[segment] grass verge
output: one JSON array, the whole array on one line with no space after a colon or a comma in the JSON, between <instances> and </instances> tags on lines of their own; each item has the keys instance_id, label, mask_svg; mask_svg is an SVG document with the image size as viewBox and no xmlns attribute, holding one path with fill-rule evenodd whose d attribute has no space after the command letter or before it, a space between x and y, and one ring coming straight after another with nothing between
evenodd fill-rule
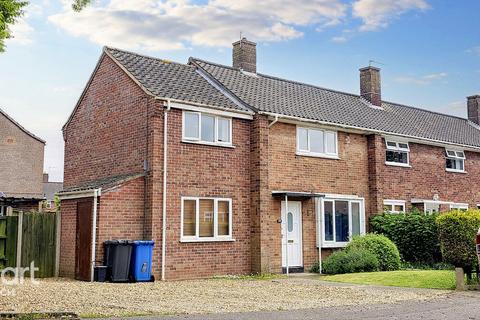
<instances>
[{"instance_id":1,"label":"grass verge","mask_svg":"<svg viewBox=\"0 0 480 320\"><path fill-rule=\"evenodd\" d=\"M455 276L453 271L447 270L402 270L400 271L374 272L364 273L343 274L327 276L322 276L321 279L327 281L346 283L374 285L392 286L405 287L439 289L443 289L448 290L455 289Z\"/></svg>"}]
</instances>

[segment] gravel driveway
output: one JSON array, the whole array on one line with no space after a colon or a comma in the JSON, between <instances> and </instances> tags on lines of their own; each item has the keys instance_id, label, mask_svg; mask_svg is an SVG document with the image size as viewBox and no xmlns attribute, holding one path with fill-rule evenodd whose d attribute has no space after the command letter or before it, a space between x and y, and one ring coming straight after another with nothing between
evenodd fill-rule
<instances>
[{"instance_id":1,"label":"gravel driveway","mask_svg":"<svg viewBox=\"0 0 480 320\"><path fill-rule=\"evenodd\" d=\"M186 281L127 284L95 283L82 282L65 279L53 279L41 280L39 286L28 282L21 286L15 288L15 296L0 296L0 312L70 311L85 316L127 316L157 314L180 314L288 310L356 305L366 305L382 303L391 303L411 300L424 301L445 295L447 291L372 287L366 286L338 285L324 282L317 279L291 278L280 278L271 280L231 279L217 279ZM13 288L0 286L0 290Z\"/></svg>"}]
</instances>

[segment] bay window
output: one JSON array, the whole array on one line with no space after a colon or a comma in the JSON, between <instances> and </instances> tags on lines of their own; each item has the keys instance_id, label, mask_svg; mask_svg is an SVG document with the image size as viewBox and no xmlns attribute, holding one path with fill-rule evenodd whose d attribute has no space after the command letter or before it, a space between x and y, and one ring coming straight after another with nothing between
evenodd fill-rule
<instances>
[{"instance_id":1,"label":"bay window","mask_svg":"<svg viewBox=\"0 0 480 320\"><path fill-rule=\"evenodd\" d=\"M458 172L465 172L465 168L464 164L466 157L465 158L465 153L462 151L446 150L446 169L447 171Z\"/></svg>"},{"instance_id":2,"label":"bay window","mask_svg":"<svg viewBox=\"0 0 480 320\"><path fill-rule=\"evenodd\" d=\"M183 197L181 208L181 241L227 241L232 239L232 199L215 198Z\"/></svg>"},{"instance_id":3,"label":"bay window","mask_svg":"<svg viewBox=\"0 0 480 320\"><path fill-rule=\"evenodd\" d=\"M329 198L327 197L321 200L320 212L319 216L320 220L322 247L343 247L355 236L365 234L364 200L360 198Z\"/></svg>"},{"instance_id":4,"label":"bay window","mask_svg":"<svg viewBox=\"0 0 480 320\"><path fill-rule=\"evenodd\" d=\"M400 166L404 166L409 167L409 153L410 151L408 142L401 142L389 140L386 140L386 164L389 165Z\"/></svg>"},{"instance_id":5,"label":"bay window","mask_svg":"<svg viewBox=\"0 0 480 320\"><path fill-rule=\"evenodd\" d=\"M297 127L297 154L303 155L324 157L333 158L338 157L337 142L337 134L335 131L331 131L311 128Z\"/></svg>"},{"instance_id":6,"label":"bay window","mask_svg":"<svg viewBox=\"0 0 480 320\"><path fill-rule=\"evenodd\" d=\"M182 140L186 142L194 142L207 144L228 145L232 145L232 120L233 119L199 112L185 111L183 113L183 133Z\"/></svg>"}]
</instances>

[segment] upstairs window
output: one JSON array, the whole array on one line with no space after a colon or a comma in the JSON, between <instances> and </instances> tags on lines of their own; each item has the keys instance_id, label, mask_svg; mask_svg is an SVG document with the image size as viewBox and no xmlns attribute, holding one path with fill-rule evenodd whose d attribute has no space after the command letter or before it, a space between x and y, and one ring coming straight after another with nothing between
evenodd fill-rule
<instances>
[{"instance_id":1,"label":"upstairs window","mask_svg":"<svg viewBox=\"0 0 480 320\"><path fill-rule=\"evenodd\" d=\"M446 150L446 169L447 171L458 172L465 172L464 164L465 158L466 160L465 153L462 151Z\"/></svg>"},{"instance_id":2,"label":"upstairs window","mask_svg":"<svg viewBox=\"0 0 480 320\"><path fill-rule=\"evenodd\" d=\"M297 127L297 154L315 156L335 158L338 157L337 144L337 133L334 131L330 131L318 129L307 128Z\"/></svg>"},{"instance_id":3,"label":"upstairs window","mask_svg":"<svg viewBox=\"0 0 480 320\"><path fill-rule=\"evenodd\" d=\"M386 164L390 165L401 166L409 166L409 153L410 151L408 142L400 142L396 141L386 140Z\"/></svg>"},{"instance_id":4,"label":"upstairs window","mask_svg":"<svg viewBox=\"0 0 480 320\"><path fill-rule=\"evenodd\" d=\"M183 141L209 144L230 145L232 144L232 119L198 112L185 111L183 114Z\"/></svg>"}]
</instances>

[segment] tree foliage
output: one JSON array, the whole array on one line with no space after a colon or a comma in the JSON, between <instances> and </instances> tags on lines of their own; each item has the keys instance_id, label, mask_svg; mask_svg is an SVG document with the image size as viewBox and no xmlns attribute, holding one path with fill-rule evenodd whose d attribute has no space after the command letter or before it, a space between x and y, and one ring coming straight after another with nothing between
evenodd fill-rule
<instances>
[{"instance_id":1,"label":"tree foliage","mask_svg":"<svg viewBox=\"0 0 480 320\"><path fill-rule=\"evenodd\" d=\"M91 0L74 0L73 5L72 3L72 8L73 10L78 12L85 8L87 5L91 3Z\"/></svg>"},{"instance_id":2,"label":"tree foliage","mask_svg":"<svg viewBox=\"0 0 480 320\"><path fill-rule=\"evenodd\" d=\"M23 8L29 3L25 1L11 0L0 0L0 52L4 52L5 48L4 40L12 37L9 26L13 25L24 13Z\"/></svg>"}]
</instances>

